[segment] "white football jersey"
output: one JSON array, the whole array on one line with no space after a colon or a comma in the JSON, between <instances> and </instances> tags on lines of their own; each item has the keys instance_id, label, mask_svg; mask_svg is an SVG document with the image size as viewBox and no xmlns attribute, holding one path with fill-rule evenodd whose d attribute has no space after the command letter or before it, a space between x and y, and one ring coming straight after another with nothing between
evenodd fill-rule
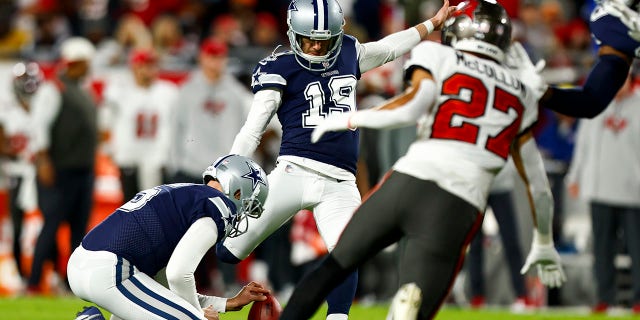
<instances>
[{"instance_id":1,"label":"white football jersey","mask_svg":"<svg viewBox=\"0 0 640 320\"><path fill-rule=\"evenodd\" d=\"M111 132L112 138L111 142L114 162L120 166L138 166L142 164L153 166L161 166L166 165L169 155L169 148L172 142L174 109L177 103L178 89L176 85L170 82L162 80L157 80L148 88L143 88L136 85L132 78L109 81L105 90L105 109L102 116L107 118L102 120Z\"/></svg>"},{"instance_id":2,"label":"white football jersey","mask_svg":"<svg viewBox=\"0 0 640 320\"><path fill-rule=\"evenodd\" d=\"M537 118L537 101L531 90L511 73L509 69L494 61L477 57L431 41L426 41L415 47L405 66L406 70L417 67L427 69L434 77L439 95L433 107L420 119L418 127L418 138L411 146L407 154L394 165L394 170L427 180L432 180L446 190L464 199L483 212L494 175L505 165L512 143L518 134L533 124Z\"/></svg>"},{"instance_id":3,"label":"white football jersey","mask_svg":"<svg viewBox=\"0 0 640 320\"><path fill-rule=\"evenodd\" d=\"M180 89L179 99L180 104L176 109L176 115L175 119L176 127L172 148L172 161L176 168L194 176L200 176L203 169L210 165L212 161L221 155L228 153L231 148L235 136L240 130L247 116L253 96L245 86L230 74L225 74L217 83L210 83L199 69L189 79Z\"/></svg>"},{"instance_id":4,"label":"white football jersey","mask_svg":"<svg viewBox=\"0 0 640 320\"><path fill-rule=\"evenodd\" d=\"M0 122L11 149L17 152L17 158L5 162L3 168L9 175L16 176L20 176L27 172L33 170L33 159L35 152L34 140L36 135L34 123L29 113L15 101L2 101L0 104Z\"/></svg>"}]
</instances>

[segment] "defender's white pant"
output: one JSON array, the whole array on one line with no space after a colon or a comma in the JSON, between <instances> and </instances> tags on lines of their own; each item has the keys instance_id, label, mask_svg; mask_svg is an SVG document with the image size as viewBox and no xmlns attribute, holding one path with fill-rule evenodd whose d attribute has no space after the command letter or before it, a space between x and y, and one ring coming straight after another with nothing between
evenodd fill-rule
<instances>
[{"instance_id":1,"label":"defender's white pant","mask_svg":"<svg viewBox=\"0 0 640 320\"><path fill-rule=\"evenodd\" d=\"M92 302L109 311L118 318L134 320L147 319L173 319L177 320L190 319L205 319L203 311L195 307L130 264L127 260L107 251L88 251L81 246L76 248L70 257L67 267L67 274L70 287L75 295L85 300Z\"/></svg>"},{"instance_id":2,"label":"defender's white pant","mask_svg":"<svg viewBox=\"0 0 640 320\"><path fill-rule=\"evenodd\" d=\"M313 211L315 220L320 234L325 244L330 251L334 248L344 228L361 202L361 197L354 181L340 181L321 174L316 171L286 161L280 160L275 169L268 175L269 187L269 193L261 217L257 219L249 219L249 227L247 232L235 238L227 238L224 242L224 246L239 259L245 259L259 244L299 211L305 209Z\"/></svg>"}]
</instances>

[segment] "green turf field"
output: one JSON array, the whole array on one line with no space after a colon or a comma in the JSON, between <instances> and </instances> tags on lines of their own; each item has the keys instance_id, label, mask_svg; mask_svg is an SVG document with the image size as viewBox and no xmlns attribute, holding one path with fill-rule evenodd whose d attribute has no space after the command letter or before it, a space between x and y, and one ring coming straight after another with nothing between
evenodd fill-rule
<instances>
[{"instance_id":1,"label":"green turf field","mask_svg":"<svg viewBox=\"0 0 640 320\"><path fill-rule=\"evenodd\" d=\"M81 310L84 305L92 305L79 299L69 297L57 298L27 297L23 298L0 298L0 319L5 320L73 320L76 311ZM445 307L435 319L440 320L504 320L533 319L540 320L563 319L640 319L640 317L635 318L630 315L613 316L609 315L595 316L589 315L587 311L541 311L525 315L515 315L501 309L494 309L479 311L462 309L451 307ZM350 318L354 320L384 320L387 310L387 305L366 307L355 304L352 310ZM249 307L245 307L242 311L228 313L221 316L221 320L246 320ZM312 319L317 320L324 320L324 308Z\"/></svg>"}]
</instances>

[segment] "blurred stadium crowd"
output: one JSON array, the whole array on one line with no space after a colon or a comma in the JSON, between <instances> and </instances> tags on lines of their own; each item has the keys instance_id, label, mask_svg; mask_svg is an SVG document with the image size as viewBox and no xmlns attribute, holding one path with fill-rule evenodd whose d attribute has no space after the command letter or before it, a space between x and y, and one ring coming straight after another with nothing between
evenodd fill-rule
<instances>
[{"instance_id":1,"label":"blurred stadium crowd","mask_svg":"<svg viewBox=\"0 0 640 320\"><path fill-rule=\"evenodd\" d=\"M15 104L19 97L15 79L32 79L33 90L27 95L37 95L38 85L55 80L65 67L60 46L70 37L81 37L90 41L95 50L88 59L90 70L83 83L98 109L100 142L96 158L92 208L88 228L96 224L131 195L125 177L136 179L133 191L153 186L157 182L196 182L206 163L227 152L248 111L252 70L259 60L269 55L280 45L288 48L286 18L287 0L214 0L192 1L164 0L96 0L76 1L36 0L0 1L0 119L5 132L9 125L8 105ZM488 304L511 304L517 310L545 305L594 305L597 301L594 287L585 286L585 280L593 283L590 236L591 226L585 199L579 200L566 191L564 179L571 165L579 121L543 109L536 131L556 200L556 242L568 266L569 283L559 292L544 292L540 285L526 275L526 297L509 290L509 281L502 271L506 265L497 239L499 225L487 218L481 245L485 250L485 282L501 284L488 286L483 294L471 293L464 272L454 288L451 302L479 307ZM594 1L526 0L499 0L509 12L514 22L514 39L523 43L533 61L546 60L545 79L554 84L581 84L596 56L587 23ZM251 280L267 282L284 301L302 272L325 253L309 211L301 211L293 220L274 234L247 260L235 267L216 262L213 254L198 270L200 289L224 295ZM37 206L25 207L21 228L13 228L9 212L12 178L6 168L15 158L20 139L4 132L2 146L0 229L0 294L62 294L66 292L64 268L70 250L68 226L59 229L56 254L45 264L42 278L37 286L27 286L37 237L43 222ZM440 0L341 0L347 22L344 30L364 43L423 21L441 6ZM383 132L363 130L358 185L362 194L366 193L405 150L415 135L414 127ZM118 141L129 139L115 132L121 126L113 110L135 107L136 98L166 104L164 118L137 124L137 133L157 140L151 152L134 145L127 146L140 152L123 161ZM369 263L361 272L358 298L362 303L388 300L395 292L394 248L390 248ZM390 63L366 74L358 87L359 109L371 107L402 90L402 61ZM631 305L629 267L624 244L620 246L616 269L621 275L616 285L623 289L616 299L617 304ZM274 123L255 157L269 173L277 154L279 127ZM516 183L505 188L512 191L521 232L520 246L528 241L530 225L525 198ZM206 117L225 129L205 134L196 146L201 152L180 149L180 141L186 142L198 133L184 133L206 124L189 122ZM14 242L21 244L21 253L14 259ZM241 84L244 88L231 90L229 81ZM181 115L188 109L197 110L185 119ZM215 84L226 75L234 80L225 79L225 86ZM197 80L203 76L210 81L198 86ZM432 40L439 41L439 34L433 33ZM233 110L236 116L225 115Z\"/></svg>"}]
</instances>

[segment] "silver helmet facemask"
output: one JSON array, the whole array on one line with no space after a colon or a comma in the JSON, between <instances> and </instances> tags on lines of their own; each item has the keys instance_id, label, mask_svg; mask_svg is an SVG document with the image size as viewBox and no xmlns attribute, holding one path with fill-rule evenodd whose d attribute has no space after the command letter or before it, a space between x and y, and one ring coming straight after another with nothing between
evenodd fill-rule
<instances>
[{"instance_id":1,"label":"silver helmet facemask","mask_svg":"<svg viewBox=\"0 0 640 320\"><path fill-rule=\"evenodd\" d=\"M288 29L287 33L291 47L297 61L303 68L313 71L324 71L332 67L336 62L340 52L344 33L343 29L345 22L343 12L339 4L336 0L293 0L290 4L287 11L287 21ZM326 54L321 56L310 55L303 52L302 47L302 36L314 40L329 40L330 43Z\"/></svg>"},{"instance_id":2,"label":"silver helmet facemask","mask_svg":"<svg viewBox=\"0 0 640 320\"><path fill-rule=\"evenodd\" d=\"M44 75L40 68L36 62L19 62L12 67L13 78L12 85L15 96L21 103L28 105L31 98L44 80Z\"/></svg>"},{"instance_id":3,"label":"silver helmet facemask","mask_svg":"<svg viewBox=\"0 0 640 320\"><path fill-rule=\"evenodd\" d=\"M460 3L454 13L445 23L441 35L442 43L459 50L477 53L494 59L499 62L503 62L507 51L511 43L511 39L512 27L510 19L505 9L494 0L471 0Z\"/></svg>"},{"instance_id":4,"label":"silver helmet facemask","mask_svg":"<svg viewBox=\"0 0 640 320\"><path fill-rule=\"evenodd\" d=\"M212 180L218 181L222 187L222 192L236 205L236 213L229 216L223 216L226 222L225 229L225 233L226 237L236 237L246 232L249 224L248 218L259 218L263 211L263 205L268 194L268 182L264 170L256 163L252 160L246 157L237 155L228 155L218 159L203 172L203 181L205 184Z\"/></svg>"}]
</instances>

